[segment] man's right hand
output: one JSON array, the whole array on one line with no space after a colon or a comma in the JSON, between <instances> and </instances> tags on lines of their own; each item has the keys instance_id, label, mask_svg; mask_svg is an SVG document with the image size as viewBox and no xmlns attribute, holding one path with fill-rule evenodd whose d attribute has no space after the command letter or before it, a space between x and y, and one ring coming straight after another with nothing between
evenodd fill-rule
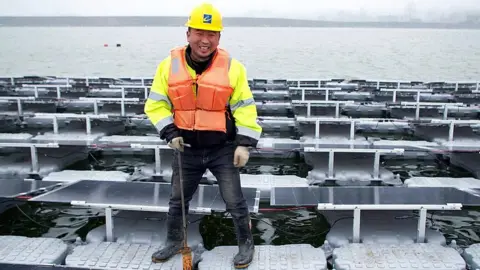
<instances>
[{"instance_id":1,"label":"man's right hand","mask_svg":"<svg viewBox=\"0 0 480 270\"><path fill-rule=\"evenodd\" d=\"M181 152L185 151L184 150L184 144L183 137L177 137L173 139L168 143L168 145L169 147L175 150L179 150Z\"/></svg>"}]
</instances>

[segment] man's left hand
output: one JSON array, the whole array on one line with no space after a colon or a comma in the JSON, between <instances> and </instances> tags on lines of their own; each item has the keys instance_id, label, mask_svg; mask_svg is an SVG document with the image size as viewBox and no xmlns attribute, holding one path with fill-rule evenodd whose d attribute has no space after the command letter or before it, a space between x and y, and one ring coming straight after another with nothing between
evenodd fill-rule
<instances>
[{"instance_id":1,"label":"man's left hand","mask_svg":"<svg viewBox=\"0 0 480 270\"><path fill-rule=\"evenodd\" d=\"M233 162L235 167L244 167L248 161L249 159L249 151L247 147L243 146L238 146L235 151L234 154L234 160Z\"/></svg>"}]
</instances>

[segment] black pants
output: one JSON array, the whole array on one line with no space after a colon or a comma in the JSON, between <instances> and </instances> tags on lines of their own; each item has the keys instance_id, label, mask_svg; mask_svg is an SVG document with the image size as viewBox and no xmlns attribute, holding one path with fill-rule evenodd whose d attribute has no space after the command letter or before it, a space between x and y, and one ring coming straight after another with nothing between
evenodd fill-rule
<instances>
[{"instance_id":1,"label":"black pants","mask_svg":"<svg viewBox=\"0 0 480 270\"><path fill-rule=\"evenodd\" d=\"M189 204L207 168L210 170L217 180L221 195L226 205L226 209L232 216L235 220L240 220L249 216L248 207L243 195L241 187L239 170L233 165L235 145L231 143L226 144L215 148L207 149L198 149L185 147L183 152L181 153L184 195L186 212L188 214ZM171 192L169 206L169 215L176 216L181 216L182 212L181 205L181 196L179 182L179 176L178 151L174 151Z\"/></svg>"}]
</instances>

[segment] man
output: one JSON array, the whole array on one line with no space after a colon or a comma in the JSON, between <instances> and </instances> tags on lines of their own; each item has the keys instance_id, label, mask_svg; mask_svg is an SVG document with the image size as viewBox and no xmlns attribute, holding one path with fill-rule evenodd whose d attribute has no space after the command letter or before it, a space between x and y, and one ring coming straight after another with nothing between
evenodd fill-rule
<instances>
[{"instance_id":1,"label":"man","mask_svg":"<svg viewBox=\"0 0 480 270\"><path fill-rule=\"evenodd\" d=\"M238 61L230 57L225 50L218 48L222 27L222 18L218 10L210 4L202 4L192 11L186 24L188 46L173 49L168 57L160 63L156 72L149 97L145 105L145 113L159 132L161 138L166 140L171 148L182 152L183 181L186 213L188 213L188 204L196 190L207 168L216 178L227 210L231 215L235 226L239 251L234 257L234 267L239 268L247 268L253 258L254 249L253 240L250 228L249 211L241 189L239 167L244 167L249 158L249 148L256 147L263 129L257 124L257 109L247 79L245 67ZM167 218L167 246L151 255L154 262L163 262L179 252L183 242L181 210L181 200L179 186L179 166L175 151L173 160L172 187Z\"/></svg>"}]
</instances>

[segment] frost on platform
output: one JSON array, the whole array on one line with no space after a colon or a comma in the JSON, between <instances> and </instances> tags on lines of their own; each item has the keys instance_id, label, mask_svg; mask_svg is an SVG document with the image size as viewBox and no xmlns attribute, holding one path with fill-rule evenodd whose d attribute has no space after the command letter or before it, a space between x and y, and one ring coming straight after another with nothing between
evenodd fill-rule
<instances>
[{"instance_id":1,"label":"frost on platform","mask_svg":"<svg viewBox=\"0 0 480 270\"><path fill-rule=\"evenodd\" d=\"M173 257L169 260L163 263L152 263L151 259L151 255L158 250L160 246L141 244L124 244L108 242L103 242L99 243L92 243L75 247L72 254L68 255L66 259L66 266L92 269L109 269L136 270L140 269L145 270L175 270L182 269L181 255L179 254Z\"/></svg>"},{"instance_id":2,"label":"frost on platform","mask_svg":"<svg viewBox=\"0 0 480 270\"><path fill-rule=\"evenodd\" d=\"M467 177L463 178L441 177L411 177L413 178L406 179L404 183L409 187L443 187L466 188L480 188L480 181L479 179Z\"/></svg>"},{"instance_id":3,"label":"frost on platform","mask_svg":"<svg viewBox=\"0 0 480 270\"><path fill-rule=\"evenodd\" d=\"M21 264L61 264L67 254L68 247L62 240L53 238L29 238L21 236L0 236L0 263Z\"/></svg>"},{"instance_id":4,"label":"frost on platform","mask_svg":"<svg viewBox=\"0 0 480 270\"><path fill-rule=\"evenodd\" d=\"M136 244L162 245L165 242L167 233L166 220L167 213L138 212L132 211L120 211L117 215L113 217L113 234L117 243ZM200 233L199 228L200 219L204 216L191 214L188 217L191 223L188 226L188 245L193 248L203 243L203 239ZM86 241L89 243L96 243L105 241L106 237L106 228L104 224L89 231L86 237Z\"/></svg>"},{"instance_id":5,"label":"frost on platform","mask_svg":"<svg viewBox=\"0 0 480 270\"><path fill-rule=\"evenodd\" d=\"M412 217L410 212L401 212L397 211L393 212L385 211L372 211L364 210L361 215L360 238L363 244L390 244L395 245L415 243L416 242L418 221L416 217ZM327 234L326 239L331 246L335 248L344 246L352 242L353 218L345 218L351 217L352 213L337 213L328 211L323 214L333 226ZM438 245L446 245L446 240L441 232L427 228L425 236L426 241Z\"/></svg>"},{"instance_id":6,"label":"frost on platform","mask_svg":"<svg viewBox=\"0 0 480 270\"><path fill-rule=\"evenodd\" d=\"M462 270L466 269L466 263L455 249L441 246L429 243L422 243L420 244L405 244L399 245L377 244L350 244L344 247L338 248L333 251L333 262L336 270L367 269L375 270L384 269L403 269L442 270Z\"/></svg>"},{"instance_id":7,"label":"frost on platform","mask_svg":"<svg viewBox=\"0 0 480 270\"><path fill-rule=\"evenodd\" d=\"M76 170L65 170L63 171L50 173L50 174L41 180L46 181L69 182L74 182L82 180L89 180L108 181L112 181L125 182L129 180L130 176L129 174L124 172L118 171L98 171Z\"/></svg>"},{"instance_id":8,"label":"frost on platform","mask_svg":"<svg viewBox=\"0 0 480 270\"><path fill-rule=\"evenodd\" d=\"M255 251L254 258L248 269L251 270L290 269L299 269L320 270L327 269L327 263L325 255L322 249L313 247L308 244L294 244L290 245L275 246L267 245L261 245L255 246ZM238 247L234 246L219 246L209 251L205 251L202 255L202 259L198 266L200 270L221 270L233 269L233 258L238 251Z\"/></svg>"},{"instance_id":9,"label":"frost on platform","mask_svg":"<svg viewBox=\"0 0 480 270\"><path fill-rule=\"evenodd\" d=\"M473 244L464 250L464 252L462 255L465 260L472 270L476 270L480 269L480 244Z\"/></svg>"}]
</instances>

